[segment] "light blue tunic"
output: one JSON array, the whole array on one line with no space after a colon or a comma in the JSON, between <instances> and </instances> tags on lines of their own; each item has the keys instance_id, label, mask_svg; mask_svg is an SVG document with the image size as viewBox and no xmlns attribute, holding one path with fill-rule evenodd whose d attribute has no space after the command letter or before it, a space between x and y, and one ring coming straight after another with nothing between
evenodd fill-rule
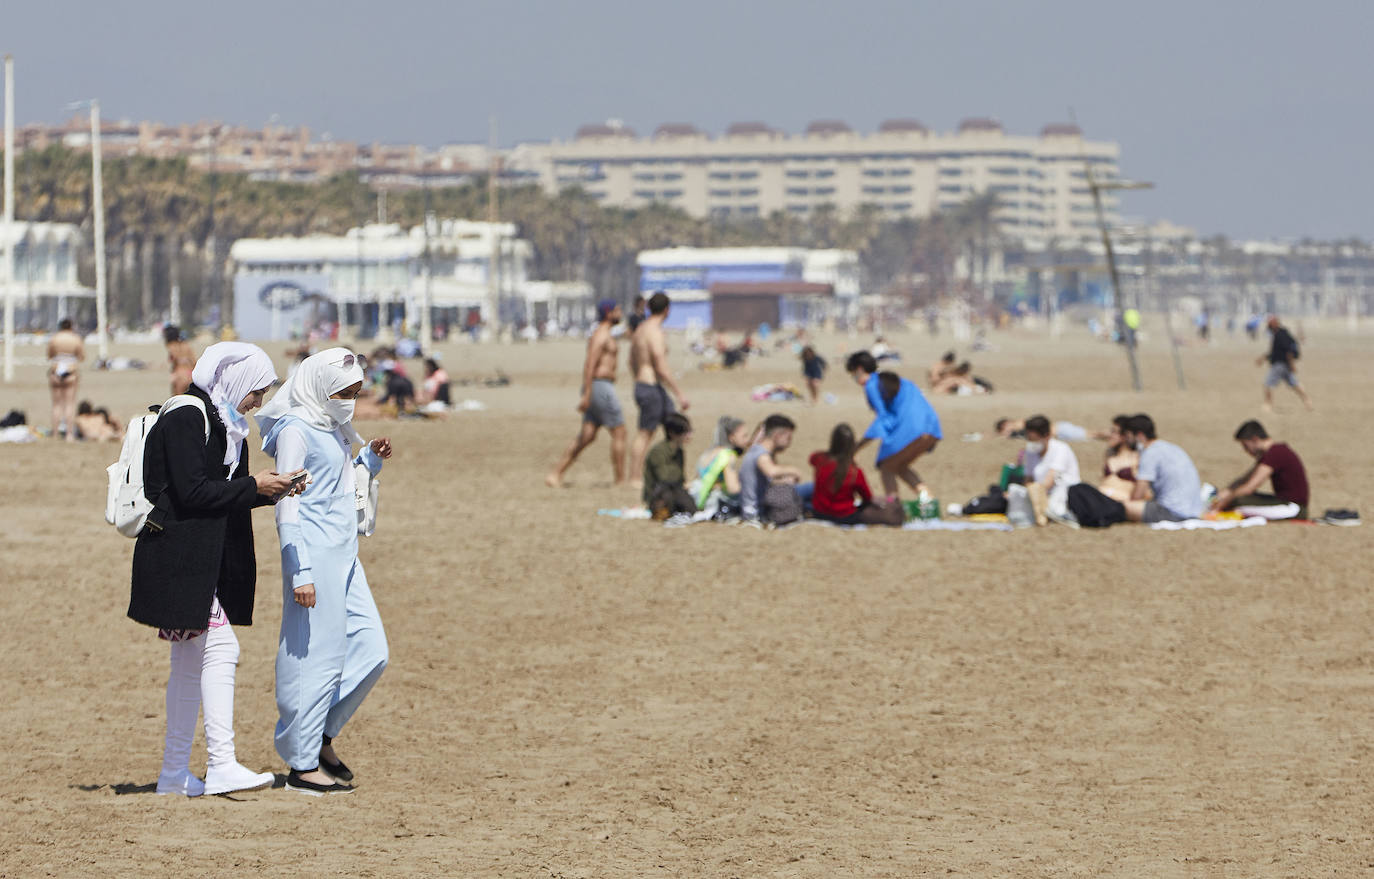
<instances>
[{"instance_id":1,"label":"light blue tunic","mask_svg":"<svg viewBox=\"0 0 1374 879\"><path fill-rule=\"evenodd\" d=\"M276 695L280 717L275 730L276 750L292 768L303 772L317 767L323 736L337 736L385 669L389 653L382 624L359 559L353 465L361 461L375 476L383 463L367 446L353 458L350 443L337 431L323 430L290 415L277 421L264 439L263 449L277 458L278 472L291 472L303 466L310 472L311 483L301 497L278 502L278 528L281 546L284 605L276 667ZM294 588L313 583L317 606L305 609L294 601Z\"/></svg>"},{"instance_id":2,"label":"light blue tunic","mask_svg":"<svg viewBox=\"0 0 1374 879\"><path fill-rule=\"evenodd\" d=\"M901 379L899 392L890 403L882 398L878 374L873 374L866 382L864 388L866 399L876 417L864 435L864 439L878 439L881 443L875 461L880 462L903 449L922 435L930 435L937 439L943 438L938 415L919 389L908 379Z\"/></svg>"}]
</instances>

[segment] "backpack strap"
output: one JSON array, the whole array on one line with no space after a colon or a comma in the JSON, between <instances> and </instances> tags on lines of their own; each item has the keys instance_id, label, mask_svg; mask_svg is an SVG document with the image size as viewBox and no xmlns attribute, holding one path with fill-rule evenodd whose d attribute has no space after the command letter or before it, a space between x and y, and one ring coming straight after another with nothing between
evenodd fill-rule
<instances>
[{"instance_id":1,"label":"backpack strap","mask_svg":"<svg viewBox=\"0 0 1374 879\"><path fill-rule=\"evenodd\" d=\"M208 443L210 431L209 417L203 401L197 396L186 394L171 396L159 409L159 418L176 409L192 405L200 411L204 420L204 430L205 442Z\"/></svg>"}]
</instances>

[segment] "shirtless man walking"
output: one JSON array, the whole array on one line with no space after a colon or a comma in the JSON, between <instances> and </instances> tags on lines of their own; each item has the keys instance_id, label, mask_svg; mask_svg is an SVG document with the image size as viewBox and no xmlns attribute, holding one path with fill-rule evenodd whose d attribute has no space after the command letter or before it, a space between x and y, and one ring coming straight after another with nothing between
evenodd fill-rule
<instances>
[{"instance_id":1,"label":"shirtless man walking","mask_svg":"<svg viewBox=\"0 0 1374 879\"><path fill-rule=\"evenodd\" d=\"M584 415L579 432L545 480L549 487L559 487L566 472L581 452L593 442L600 428L605 427L611 435L611 461L616 485L625 481L625 461L626 431L623 415L614 387L618 364L618 340L611 330L622 320L622 310L614 300L606 299L598 303L597 310L599 321L588 342L579 402L576 409Z\"/></svg>"},{"instance_id":2,"label":"shirtless man walking","mask_svg":"<svg viewBox=\"0 0 1374 879\"><path fill-rule=\"evenodd\" d=\"M185 394L192 381L192 371L197 358L190 344L182 334L179 328L173 325L169 325L164 328L164 340L168 355L171 378L171 395Z\"/></svg>"},{"instance_id":3,"label":"shirtless man walking","mask_svg":"<svg viewBox=\"0 0 1374 879\"><path fill-rule=\"evenodd\" d=\"M631 341L630 366L635 379L634 397L638 410L638 430L632 451L631 474L642 474L648 447L656 430L663 422L664 417L675 410L668 392L671 391L682 411L688 411L690 403L677 384L668 366L666 343L662 327L669 311L669 297L659 290L648 299L649 314L634 332Z\"/></svg>"}]
</instances>

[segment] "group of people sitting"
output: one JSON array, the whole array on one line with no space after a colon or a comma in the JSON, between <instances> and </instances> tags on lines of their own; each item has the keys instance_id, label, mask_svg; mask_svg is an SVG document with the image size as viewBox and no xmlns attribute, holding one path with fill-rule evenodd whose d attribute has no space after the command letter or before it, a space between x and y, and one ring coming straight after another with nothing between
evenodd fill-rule
<instances>
[{"instance_id":1,"label":"group of people sitting","mask_svg":"<svg viewBox=\"0 0 1374 879\"><path fill-rule=\"evenodd\" d=\"M1159 437L1154 421L1148 414L1116 415L1108 431L1092 432L1068 422L1052 422L1042 414L1020 421L998 420L997 433L1026 442L1016 467L1004 467L1002 490L1008 481L1023 481L1038 525L1053 521L1074 526L1101 527L1123 521L1150 523L1182 521L1229 511L1269 518L1307 518L1310 495L1304 464L1291 446L1271 438L1260 422L1248 419L1233 435L1245 453L1256 460L1244 473L1215 494L1206 493L1193 460L1183 448ZM1085 481L1070 443L1091 438L1107 441L1103 466L1094 486ZM985 509L976 500L964 511ZM1265 482L1271 483L1272 492L1262 492Z\"/></svg>"},{"instance_id":2,"label":"group of people sitting","mask_svg":"<svg viewBox=\"0 0 1374 879\"><path fill-rule=\"evenodd\" d=\"M896 498L877 499L855 457L858 446L853 428L844 422L833 427L828 448L815 451L808 457L809 472L780 460L792 444L797 424L784 414L772 414L755 427L729 414L718 419L711 445L696 461L695 479L687 480L684 448L693 431L687 416L675 412L664 418L664 439L650 450L645 460L643 501L656 519L705 511L718 520L734 519L784 525L806 516L845 525L902 525L905 513Z\"/></svg>"},{"instance_id":3,"label":"group of people sitting","mask_svg":"<svg viewBox=\"0 0 1374 879\"><path fill-rule=\"evenodd\" d=\"M875 419L861 438L846 422L833 427L828 447L808 456L809 473L779 460L792 444L796 424L787 416L773 413L752 429L743 420L726 415L718 421L710 448L697 461L695 481L688 485L684 448L693 430L687 416L674 412L663 417L664 439L647 453L643 470L643 501L657 519L708 512L712 518L787 524L806 515L844 525L902 525L906 514L897 494L900 481L917 493L918 501L930 501L928 489L913 467L918 458L934 449L942 435L938 417L915 384L889 371L879 372L877 360L870 352L862 351L849 356L845 369L864 392ZM854 457L863 447L878 443L877 463L884 494L876 496Z\"/></svg>"},{"instance_id":4,"label":"group of people sitting","mask_svg":"<svg viewBox=\"0 0 1374 879\"><path fill-rule=\"evenodd\" d=\"M957 354L953 351L947 351L934 363L928 369L928 382L932 394L943 395L967 395L991 393L994 389L993 384L986 379L972 374L972 365L970 361L957 362Z\"/></svg>"}]
</instances>

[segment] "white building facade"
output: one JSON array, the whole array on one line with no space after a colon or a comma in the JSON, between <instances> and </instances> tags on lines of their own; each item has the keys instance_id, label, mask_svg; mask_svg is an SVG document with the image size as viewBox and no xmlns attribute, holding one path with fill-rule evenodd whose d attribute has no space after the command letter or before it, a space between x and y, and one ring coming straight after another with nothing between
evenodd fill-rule
<instances>
[{"instance_id":1,"label":"white building facade","mask_svg":"<svg viewBox=\"0 0 1374 879\"><path fill-rule=\"evenodd\" d=\"M999 202L995 216L1004 233L1025 238L1083 238L1095 233L1093 203L1086 177L1088 165L1097 179L1110 180L1118 175L1118 144L1085 139L1076 125L1047 125L1038 136L1010 135L993 119L967 119L955 133L934 133L914 120L888 120L875 133L858 133L839 121L814 122L803 135L786 135L759 123L736 123L721 137L712 137L690 125L663 125L647 139L620 125L585 125L573 141L523 145L509 157L510 166L534 175L550 193L579 186L603 205L632 208L663 202L695 216L727 219L764 217L779 211L803 217L826 205L846 213L871 204L886 218L919 217L954 208L980 193L995 193ZM1116 199L1104 198L1108 222L1116 220Z\"/></svg>"},{"instance_id":2,"label":"white building facade","mask_svg":"<svg viewBox=\"0 0 1374 879\"><path fill-rule=\"evenodd\" d=\"M428 225L405 230L395 224L376 224L350 230L346 235L237 240L231 248L235 288L235 328L244 339L278 339L302 335L321 323L337 322L362 337L372 337L379 329L403 323L418 327L421 305L428 299L432 306L431 320L436 327L458 330L477 322L490 323L494 310L499 310L502 324L532 319L533 307L550 294L548 286L531 282L528 271L533 251L528 241L516 238L515 224L431 219Z\"/></svg>"},{"instance_id":3,"label":"white building facade","mask_svg":"<svg viewBox=\"0 0 1374 879\"><path fill-rule=\"evenodd\" d=\"M66 223L31 222L14 222L7 227L0 222L0 259L10 258L9 271L0 263L0 288L10 281L8 293L14 297L16 328L47 331L62 317L73 317L79 325L94 322L94 289L81 286L78 277L78 257L82 242L78 226ZM0 299L6 294L6 290L0 289Z\"/></svg>"}]
</instances>

